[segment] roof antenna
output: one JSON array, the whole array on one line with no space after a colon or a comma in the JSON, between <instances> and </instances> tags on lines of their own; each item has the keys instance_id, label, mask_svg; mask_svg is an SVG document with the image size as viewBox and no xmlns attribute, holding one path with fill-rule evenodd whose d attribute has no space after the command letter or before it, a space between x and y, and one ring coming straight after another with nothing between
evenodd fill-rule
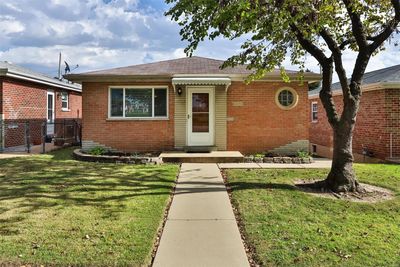
<instances>
[{"instance_id":1,"label":"roof antenna","mask_svg":"<svg viewBox=\"0 0 400 267\"><path fill-rule=\"evenodd\" d=\"M72 73L70 72L78 68L79 67L78 63L72 70L69 65L66 61L64 61L65 65L65 71L64 75L68 74L66 73Z\"/></svg>"},{"instance_id":2,"label":"roof antenna","mask_svg":"<svg viewBox=\"0 0 400 267\"><path fill-rule=\"evenodd\" d=\"M58 71L58 75L57 77L60 81L62 79L61 74L61 51L59 54L59 58Z\"/></svg>"}]
</instances>

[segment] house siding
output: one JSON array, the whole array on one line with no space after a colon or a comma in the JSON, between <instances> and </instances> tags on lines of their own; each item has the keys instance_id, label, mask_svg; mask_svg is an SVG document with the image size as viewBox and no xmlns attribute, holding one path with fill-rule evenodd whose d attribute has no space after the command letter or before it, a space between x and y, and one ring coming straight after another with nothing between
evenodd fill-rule
<instances>
[{"instance_id":1,"label":"house siding","mask_svg":"<svg viewBox=\"0 0 400 267\"><path fill-rule=\"evenodd\" d=\"M353 138L353 152L356 161L375 161L378 159L384 160L390 156L390 133L392 133L393 139L393 157L400 157L400 113L399 109L400 97L400 89L379 89L381 90L367 91L363 92L357 117ZM333 134L324 109L321 102L318 98L311 98L309 102L318 102L318 122L311 122L310 129L310 141L311 145L316 145L318 155L328 157L332 157L333 145ZM343 100L342 95L335 95L334 100L340 115L343 108ZM374 158L363 157L363 146L374 154Z\"/></svg>"},{"instance_id":2,"label":"house siding","mask_svg":"<svg viewBox=\"0 0 400 267\"><path fill-rule=\"evenodd\" d=\"M215 144L218 150L227 150L227 93L224 86L216 86L215 91Z\"/></svg>"},{"instance_id":3,"label":"house siding","mask_svg":"<svg viewBox=\"0 0 400 267\"><path fill-rule=\"evenodd\" d=\"M83 149L87 150L94 146L102 146L121 151L134 152L171 150L174 148L174 131L175 97L171 83L149 83L128 82L123 84L119 83L83 83L83 106L82 131ZM169 101L169 118L160 120L108 120L108 87L113 86L159 85L162 86L167 85L169 89Z\"/></svg>"},{"instance_id":4,"label":"house siding","mask_svg":"<svg viewBox=\"0 0 400 267\"><path fill-rule=\"evenodd\" d=\"M181 95L176 95L175 100L175 112L174 116L175 120L174 130L175 136L174 134L175 139L174 140L175 144L174 145L175 149L183 149L186 145L186 135L187 127L186 129L187 119L187 105L186 107L187 92L186 88L183 88L182 93Z\"/></svg>"},{"instance_id":5,"label":"house siding","mask_svg":"<svg viewBox=\"0 0 400 267\"><path fill-rule=\"evenodd\" d=\"M227 100L227 150L237 150L243 153L249 153L264 152L285 147L284 154L291 154L295 153L299 150L308 150L309 127L308 83L301 85L297 82L288 83L280 82L254 82L248 85L242 82L233 82L228 91ZM278 90L283 87L290 87L296 90L298 94L298 101L297 106L289 110L284 110L278 107L275 101L275 96Z\"/></svg>"}]
</instances>

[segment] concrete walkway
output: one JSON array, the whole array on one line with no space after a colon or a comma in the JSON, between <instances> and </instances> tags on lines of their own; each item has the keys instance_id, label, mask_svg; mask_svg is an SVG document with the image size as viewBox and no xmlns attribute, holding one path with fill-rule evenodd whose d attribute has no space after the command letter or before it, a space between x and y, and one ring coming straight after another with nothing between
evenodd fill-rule
<instances>
[{"instance_id":1,"label":"concrete walkway","mask_svg":"<svg viewBox=\"0 0 400 267\"><path fill-rule=\"evenodd\" d=\"M175 193L153 266L233 266L249 266L247 258L225 186L217 164L195 164L183 163L181 168Z\"/></svg>"}]
</instances>

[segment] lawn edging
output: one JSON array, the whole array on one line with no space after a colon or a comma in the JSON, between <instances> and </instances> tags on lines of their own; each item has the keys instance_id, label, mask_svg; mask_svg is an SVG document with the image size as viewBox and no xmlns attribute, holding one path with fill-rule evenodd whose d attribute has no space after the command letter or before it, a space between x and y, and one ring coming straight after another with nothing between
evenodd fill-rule
<instances>
[{"instance_id":1,"label":"lawn edging","mask_svg":"<svg viewBox=\"0 0 400 267\"><path fill-rule=\"evenodd\" d=\"M79 149L75 149L73 152L73 157L78 160L83 161L91 162L112 163L117 163L138 164L155 164L158 162L154 161L153 161L151 157L129 156L106 155L95 155L84 153Z\"/></svg>"},{"instance_id":2,"label":"lawn edging","mask_svg":"<svg viewBox=\"0 0 400 267\"><path fill-rule=\"evenodd\" d=\"M161 223L159 227L158 228L151 253L151 259L149 267L150 266L152 266L154 262L158 249L165 226L173 200L176 189L177 183L181 168L181 164L179 164L179 168L175 179L173 188L172 189L168 200L164 210L164 215Z\"/></svg>"},{"instance_id":3,"label":"lawn edging","mask_svg":"<svg viewBox=\"0 0 400 267\"><path fill-rule=\"evenodd\" d=\"M251 244L252 243L248 241L248 237L246 233L244 224L241 218L241 216L239 208L236 202L233 200L232 195L232 191L229 185L228 178L226 173L224 169L220 169L224 184L226 188L228 195L233 211L240 234L250 266L253 267L257 267L262 266L261 261L257 254L255 246Z\"/></svg>"}]
</instances>

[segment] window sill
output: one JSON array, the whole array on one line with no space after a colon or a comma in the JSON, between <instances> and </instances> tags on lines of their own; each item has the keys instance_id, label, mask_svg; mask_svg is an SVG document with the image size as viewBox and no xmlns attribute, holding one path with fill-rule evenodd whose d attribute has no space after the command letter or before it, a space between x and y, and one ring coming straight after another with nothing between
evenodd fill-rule
<instances>
[{"instance_id":1,"label":"window sill","mask_svg":"<svg viewBox=\"0 0 400 267\"><path fill-rule=\"evenodd\" d=\"M70 109L62 108L61 111L64 112L70 112L71 110Z\"/></svg>"},{"instance_id":2,"label":"window sill","mask_svg":"<svg viewBox=\"0 0 400 267\"><path fill-rule=\"evenodd\" d=\"M106 121L166 121L170 119L168 117L154 118L114 118L110 117L112 118L107 118Z\"/></svg>"},{"instance_id":3,"label":"window sill","mask_svg":"<svg viewBox=\"0 0 400 267\"><path fill-rule=\"evenodd\" d=\"M314 120L312 121L310 122L312 123L318 123L318 120Z\"/></svg>"}]
</instances>

